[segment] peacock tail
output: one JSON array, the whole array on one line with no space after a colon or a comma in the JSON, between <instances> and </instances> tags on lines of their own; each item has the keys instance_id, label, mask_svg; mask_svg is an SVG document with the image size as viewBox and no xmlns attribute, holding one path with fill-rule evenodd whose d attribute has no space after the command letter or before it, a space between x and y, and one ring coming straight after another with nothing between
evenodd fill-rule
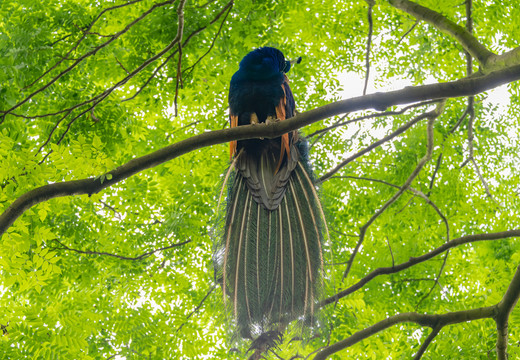
<instances>
[{"instance_id":1,"label":"peacock tail","mask_svg":"<svg viewBox=\"0 0 520 360\"><path fill-rule=\"evenodd\" d=\"M306 147L303 141L298 140L290 145L290 157L276 173L279 151L276 146L266 147L259 155L240 152L235 163L235 173L230 182L226 220L221 245L223 250L221 265L224 293L224 302L231 302L232 311L242 338L251 338L273 329L283 328L290 320L306 318L312 320L316 311L316 303L321 293L323 265L322 248L322 214L307 159Z\"/></svg>"}]
</instances>

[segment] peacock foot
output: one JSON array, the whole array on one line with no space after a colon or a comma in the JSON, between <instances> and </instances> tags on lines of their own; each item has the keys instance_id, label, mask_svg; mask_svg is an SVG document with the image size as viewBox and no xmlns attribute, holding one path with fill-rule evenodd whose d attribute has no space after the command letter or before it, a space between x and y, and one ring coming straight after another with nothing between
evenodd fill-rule
<instances>
[{"instance_id":1,"label":"peacock foot","mask_svg":"<svg viewBox=\"0 0 520 360\"><path fill-rule=\"evenodd\" d=\"M268 125L272 123L276 123L281 121L280 119L276 118L277 117L271 115L266 118L265 124Z\"/></svg>"},{"instance_id":2,"label":"peacock foot","mask_svg":"<svg viewBox=\"0 0 520 360\"><path fill-rule=\"evenodd\" d=\"M250 124L255 125L253 124L258 124L259 122L257 114L253 112L252 114L251 112L250 120Z\"/></svg>"}]
</instances>

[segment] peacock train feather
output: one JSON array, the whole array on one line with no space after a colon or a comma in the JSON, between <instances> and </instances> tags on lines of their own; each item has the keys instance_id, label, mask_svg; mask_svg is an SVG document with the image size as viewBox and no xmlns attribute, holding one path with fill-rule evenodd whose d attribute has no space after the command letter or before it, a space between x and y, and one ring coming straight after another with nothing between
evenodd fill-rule
<instances>
[{"instance_id":1,"label":"peacock train feather","mask_svg":"<svg viewBox=\"0 0 520 360\"><path fill-rule=\"evenodd\" d=\"M281 336L286 325L294 319L312 319L316 312L317 300L322 289L323 266L322 248L324 220L308 159L307 143L300 137L297 130L274 139L251 139L230 143L232 160L231 175L226 177L228 184L228 192L225 224L215 262L218 276L222 281L224 302L230 304L239 333L243 338L269 339L261 342L265 344ZM282 120L295 116L295 103L286 74L291 67L291 61L286 61L282 53L275 48L265 47L254 50L244 57L237 72L232 77L229 94L230 116L231 127Z\"/></svg>"}]
</instances>

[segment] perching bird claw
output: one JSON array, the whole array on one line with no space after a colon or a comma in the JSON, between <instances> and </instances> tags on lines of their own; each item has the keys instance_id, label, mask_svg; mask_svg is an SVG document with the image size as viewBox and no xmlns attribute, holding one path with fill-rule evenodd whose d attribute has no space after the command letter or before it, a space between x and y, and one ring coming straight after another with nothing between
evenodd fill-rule
<instances>
[{"instance_id":1,"label":"perching bird claw","mask_svg":"<svg viewBox=\"0 0 520 360\"><path fill-rule=\"evenodd\" d=\"M251 125L258 124L259 122L257 114L253 112L250 117L250 123Z\"/></svg>"},{"instance_id":2,"label":"perching bird claw","mask_svg":"<svg viewBox=\"0 0 520 360\"><path fill-rule=\"evenodd\" d=\"M265 121L266 126L267 125L276 123L281 121L280 119L273 116L268 116Z\"/></svg>"}]
</instances>

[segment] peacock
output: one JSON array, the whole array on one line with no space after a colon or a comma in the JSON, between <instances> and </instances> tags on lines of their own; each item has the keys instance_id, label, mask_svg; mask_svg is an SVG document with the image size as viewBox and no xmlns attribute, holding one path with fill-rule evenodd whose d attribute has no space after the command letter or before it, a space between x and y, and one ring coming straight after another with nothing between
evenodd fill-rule
<instances>
[{"instance_id":1,"label":"peacock","mask_svg":"<svg viewBox=\"0 0 520 360\"><path fill-rule=\"evenodd\" d=\"M325 226L323 213L317 193L308 155L308 146L297 130L273 139L251 139L230 142L231 166L225 181L228 190L225 223L219 243L215 264L218 276L221 280L225 303L230 305L238 332L242 338L255 339L251 348L257 354L280 341L286 325L293 320L311 321L317 311L317 301L322 291L323 275L323 259L322 250ZM282 121L295 115L295 102L286 73L291 69L291 65L301 61L301 57L289 62L280 50L270 47L261 47L250 52L240 61L239 70L232 76L229 93L229 118L231 127Z\"/></svg>"}]
</instances>

